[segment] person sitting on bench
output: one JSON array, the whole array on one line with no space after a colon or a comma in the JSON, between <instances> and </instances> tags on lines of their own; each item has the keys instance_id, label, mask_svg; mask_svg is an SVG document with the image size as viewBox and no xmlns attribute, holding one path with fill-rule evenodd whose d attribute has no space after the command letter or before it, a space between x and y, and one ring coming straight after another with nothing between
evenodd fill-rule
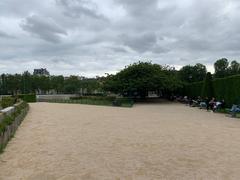
<instances>
[{"instance_id":1,"label":"person sitting on bench","mask_svg":"<svg viewBox=\"0 0 240 180\"><path fill-rule=\"evenodd\" d=\"M230 108L230 112L232 116L232 117L236 117L236 114L239 113L240 113L240 105L233 105L231 109Z\"/></svg>"},{"instance_id":2,"label":"person sitting on bench","mask_svg":"<svg viewBox=\"0 0 240 180\"><path fill-rule=\"evenodd\" d=\"M216 101L215 106L214 104L213 110L214 112L218 110L224 109L225 107L225 101L223 100L219 101Z\"/></svg>"}]
</instances>

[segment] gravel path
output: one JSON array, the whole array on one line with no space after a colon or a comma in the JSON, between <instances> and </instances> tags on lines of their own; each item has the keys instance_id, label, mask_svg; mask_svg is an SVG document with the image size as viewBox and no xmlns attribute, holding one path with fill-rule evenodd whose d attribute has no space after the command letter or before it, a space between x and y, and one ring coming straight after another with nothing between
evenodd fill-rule
<instances>
[{"instance_id":1,"label":"gravel path","mask_svg":"<svg viewBox=\"0 0 240 180\"><path fill-rule=\"evenodd\" d=\"M120 108L86 105L42 103L35 103L30 105L30 111L18 130L15 136L8 145L4 153L0 155L0 180L76 180L80 179L87 180L97 179L110 180L124 180L173 179L240 179L240 120L229 118L221 114L216 114L178 104L140 104L130 108Z\"/></svg>"}]
</instances>

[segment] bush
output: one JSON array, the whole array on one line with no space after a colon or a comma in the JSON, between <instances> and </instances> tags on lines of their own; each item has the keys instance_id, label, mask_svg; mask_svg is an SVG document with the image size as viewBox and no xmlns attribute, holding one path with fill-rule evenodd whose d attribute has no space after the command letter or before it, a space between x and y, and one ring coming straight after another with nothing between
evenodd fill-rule
<instances>
[{"instance_id":1,"label":"bush","mask_svg":"<svg viewBox=\"0 0 240 180\"><path fill-rule=\"evenodd\" d=\"M15 101L16 101L15 98L11 97L3 97L1 101L1 106L2 108L6 108L14 105Z\"/></svg>"},{"instance_id":2,"label":"bush","mask_svg":"<svg viewBox=\"0 0 240 180\"><path fill-rule=\"evenodd\" d=\"M17 98L19 98L26 102L36 102L36 94L21 94L17 96L19 97Z\"/></svg>"},{"instance_id":3,"label":"bush","mask_svg":"<svg viewBox=\"0 0 240 180\"><path fill-rule=\"evenodd\" d=\"M128 98L117 98L113 101L113 105L116 106L125 106L129 107L133 106L134 102L132 99Z\"/></svg>"}]
</instances>

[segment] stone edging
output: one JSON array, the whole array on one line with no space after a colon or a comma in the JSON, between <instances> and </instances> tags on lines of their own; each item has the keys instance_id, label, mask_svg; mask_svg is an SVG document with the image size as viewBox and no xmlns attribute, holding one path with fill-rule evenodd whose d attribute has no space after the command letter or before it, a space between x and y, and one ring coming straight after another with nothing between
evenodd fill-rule
<instances>
[{"instance_id":1,"label":"stone edging","mask_svg":"<svg viewBox=\"0 0 240 180\"><path fill-rule=\"evenodd\" d=\"M5 131L0 133L0 154L1 152L6 146L9 141L14 135L18 127L21 123L25 117L29 110L29 106L27 104L27 107L21 110L21 113L16 117L15 118L11 125L9 125L7 126Z\"/></svg>"}]
</instances>

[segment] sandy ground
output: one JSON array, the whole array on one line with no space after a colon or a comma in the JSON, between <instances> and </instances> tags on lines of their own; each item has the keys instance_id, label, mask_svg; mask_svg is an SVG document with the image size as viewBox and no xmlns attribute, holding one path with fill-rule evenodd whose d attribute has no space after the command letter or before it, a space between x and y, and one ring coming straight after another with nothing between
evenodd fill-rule
<instances>
[{"instance_id":1,"label":"sandy ground","mask_svg":"<svg viewBox=\"0 0 240 180\"><path fill-rule=\"evenodd\" d=\"M4 153L0 155L0 180L7 180L75 180L79 179L130 180L135 179L139 180L158 179L236 179L240 179L240 121L220 114L216 114L178 104L159 104L137 105L132 108L119 108L98 106L66 104L36 103L30 105L31 109L29 113L18 130L15 136L8 145Z\"/></svg>"}]
</instances>

